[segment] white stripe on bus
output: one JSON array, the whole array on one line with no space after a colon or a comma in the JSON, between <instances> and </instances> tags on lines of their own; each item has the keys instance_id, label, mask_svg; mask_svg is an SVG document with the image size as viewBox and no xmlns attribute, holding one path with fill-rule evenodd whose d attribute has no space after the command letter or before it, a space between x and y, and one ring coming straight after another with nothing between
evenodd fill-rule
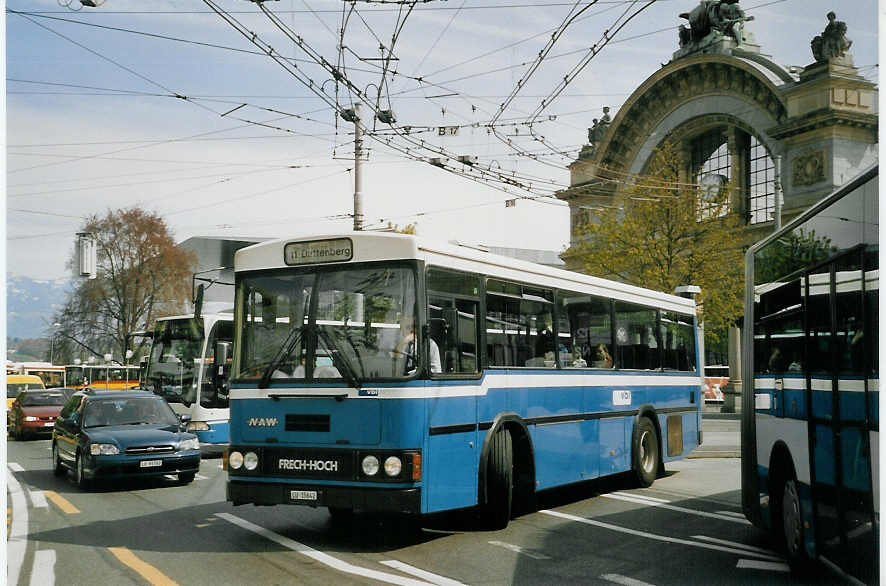
<instances>
[{"instance_id":1,"label":"white stripe on bus","mask_svg":"<svg viewBox=\"0 0 886 586\"><path fill-rule=\"evenodd\" d=\"M367 396L366 392L372 392L371 398L391 399L434 398L476 396L486 396L490 388L505 390L511 392L529 388L557 388L570 387L576 390L589 387L674 387L685 386L696 387L700 386L700 376L646 376L614 373L608 374L492 374L485 376L479 384L433 386L433 381L428 387L408 386L389 388L362 387L361 391L348 387L306 387L298 388L277 386L267 389L231 389L230 399L269 399L271 395L284 397L288 394L301 396L310 395L327 396L331 394L347 394L347 398L357 398Z\"/></svg>"}]
</instances>

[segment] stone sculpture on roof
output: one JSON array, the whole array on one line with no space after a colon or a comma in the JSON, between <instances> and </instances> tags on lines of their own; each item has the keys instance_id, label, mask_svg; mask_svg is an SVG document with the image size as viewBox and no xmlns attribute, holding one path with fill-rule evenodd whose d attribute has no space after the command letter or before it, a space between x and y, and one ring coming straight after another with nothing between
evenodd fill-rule
<instances>
[{"instance_id":1,"label":"stone sculpture on roof","mask_svg":"<svg viewBox=\"0 0 886 586\"><path fill-rule=\"evenodd\" d=\"M739 47L742 43L744 23L753 19L753 17L747 17L744 12L738 5L738 0L700 0L700 4L689 12L681 13L680 17L688 20L689 26L681 25L679 29L679 40L681 48L686 48L694 44L698 44L712 33L719 36L728 36L735 40Z\"/></svg>"},{"instance_id":2,"label":"stone sculpture on roof","mask_svg":"<svg viewBox=\"0 0 886 586\"><path fill-rule=\"evenodd\" d=\"M846 54L853 42L846 37L847 27L846 22L836 20L836 14L832 11L827 14L828 23L823 32L812 39L811 44L812 52L816 62L825 62L833 60L841 60L852 59Z\"/></svg>"}]
</instances>

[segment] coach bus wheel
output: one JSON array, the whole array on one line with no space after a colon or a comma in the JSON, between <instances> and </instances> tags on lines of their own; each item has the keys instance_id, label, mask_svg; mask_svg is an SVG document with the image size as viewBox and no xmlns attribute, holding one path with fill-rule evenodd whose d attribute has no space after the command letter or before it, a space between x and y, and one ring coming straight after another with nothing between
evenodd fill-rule
<instances>
[{"instance_id":1,"label":"coach bus wheel","mask_svg":"<svg viewBox=\"0 0 886 586\"><path fill-rule=\"evenodd\" d=\"M513 445L510 433L504 429L500 429L493 435L490 445L487 461L486 480L487 484L485 514L486 525L492 529L503 529L507 526L511 517L513 496Z\"/></svg>"},{"instance_id":2,"label":"coach bus wheel","mask_svg":"<svg viewBox=\"0 0 886 586\"><path fill-rule=\"evenodd\" d=\"M656 477L659 466L659 455L658 440L655 428L651 421L645 417L641 417L634 427L632 442L632 464L638 483L641 487L648 487L652 485Z\"/></svg>"},{"instance_id":3,"label":"coach bus wheel","mask_svg":"<svg viewBox=\"0 0 886 586\"><path fill-rule=\"evenodd\" d=\"M803 539L803 535L801 506L795 479L789 479L784 484L781 505L782 529L787 558L792 568L805 558Z\"/></svg>"}]
</instances>

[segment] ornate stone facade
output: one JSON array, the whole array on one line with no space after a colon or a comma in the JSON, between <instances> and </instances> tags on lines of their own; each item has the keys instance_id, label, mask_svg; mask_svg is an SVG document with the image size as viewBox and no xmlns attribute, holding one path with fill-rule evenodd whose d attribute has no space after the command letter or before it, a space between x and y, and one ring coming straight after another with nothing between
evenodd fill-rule
<instances>
[{"instance_id":1,"label":"ornate stone facade","mask_svg":"<svg viewBox=\"0 0 886 586\"><path fill-rule=\"evenodd\" d=\"M710 157L718 156L719 173L729 176L741 190L732 204L748 218L747 238L750 242L772 231L777 211L771 174L780 160L783 190L781 216L785 222L877 160L877 92L875 84L858 75L847 52L789 72L761 52L744 25L749 20L739 13L736 0L702 0L694 11L696 19L715 14L720 20L681 34L681 45L673 59L639 86L607 125L598 124L579 158L570 165L570 188L557 195L573 208L572 242L581 235L576 222L594 221L592 208L614 196L626 177L643 174L655 148L665 140L681 146L686 172L681 181L696 182L704 169L711 169ZM845 27L832 27L827 47L845 46ZM741 15L741 27L724 29L723 15ZM580 269L569 249L562 256L569 269ZM683 15L696 25L691 12Z\"/></svg>"}]
</instances>

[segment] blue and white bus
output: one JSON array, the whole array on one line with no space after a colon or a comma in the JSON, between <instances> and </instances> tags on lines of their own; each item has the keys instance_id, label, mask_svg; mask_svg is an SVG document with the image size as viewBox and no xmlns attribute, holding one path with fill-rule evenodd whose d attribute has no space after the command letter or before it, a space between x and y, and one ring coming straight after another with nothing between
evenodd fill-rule
<instances>
[{"instance_id":1,"label":"blue and white bus","mask_svg":"<svg viewBox=\"0 0 886 586\"><path fill-rule=\"evenodd\" d=\"M193 314L161 318L156 321L144 381L145 387L166 399L177 413L191 416L186 429L197 435L203 448L221 451L229 441L230 434L229 427L228 378L230 371L230 348L233 341L233 313L229 312L203 313L198 317ZM229 359L216 360L219 346Z\"/></svg>"},{"instance_id":2,"label":"blue and white bus","mask_svg":"<svg viewBox=\"0 0 886 586\"><path fill-rule=\"evenodd\" d=\"M479 506L490 526L505 527L514 512L530 509L537 491L631 470L640 485L650 486L666 462L687 456L700 442L701 377L694 300L451 245L438 244L408 235L356 232L320 238L279 240L255 245L236 252L235 334L231 397L231 444L226 461L229 472L227 499L235 504L328 506L333 518L347 518L354 510L422 514Z\"/></svg>"},{"instance_id":3,"label":"blue and white bus","mask_svg":"<svg viewBox=\"0 0 886 586\"><path fill-rule=\"evenodd\" d=\"M747 252L742 413L742 487L744 512L751 522L769 531L785 547L791 565L802 569L817 558L871 584L878 581L879 480L878 261L878 169L876 165L820 202L780 230L756 244Z\"/></svg>"}]
</instances>

